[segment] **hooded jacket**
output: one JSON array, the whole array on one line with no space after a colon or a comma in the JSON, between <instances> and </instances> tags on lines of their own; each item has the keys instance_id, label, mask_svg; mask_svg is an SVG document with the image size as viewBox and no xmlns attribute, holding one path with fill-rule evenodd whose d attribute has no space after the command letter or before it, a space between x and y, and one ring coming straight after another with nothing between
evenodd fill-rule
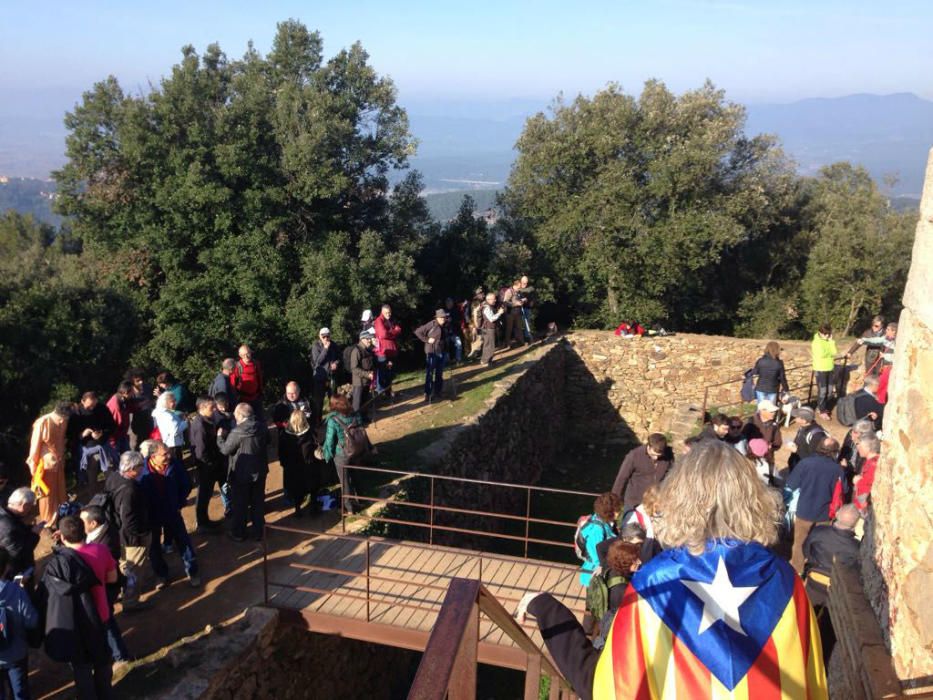
<instances>
[{"instance_id":1,"label":"hooded jacket","mask_svg":"<svg viewBox=\"0 0 933 700\"><path fill-rule=\"evenodd\" d=\"M834 359L837 354L837 349L835 341L832 338L826 339L821 338L819 333L815 333L811 345L813 370L817 372L828 372L833 370L834 366Z\"/></svg>"},{"instance_id":2,"label":"hooded jacket","mask_svg":"<svg viewBox=\"0 0 933 700\"><path fill-rule=\"evenodd\" d=\"M91 587L101 583L78 553L66 547L58 547L53 553L46 566L40 585L40 597L47 601L44 650L52 660L56 662L101 665L112 663L112 657L107 643L104 623L100 620L91 592Z\"/></svg>"},{"instance_id":3,"label":"hooded jacket","mask_svg":"<svg viewBox=\"0 0 933 700\"><path fill-rule=\"evenodd\" d=\"M221 453L229 457L229 479L235 483L249 483L268 473L268 463L266 451L267 437L265 427L258 424L254 417L250 417L236 425L230 433L225 435L218 433L217 442Z\"/></svg>"}]
</instances>

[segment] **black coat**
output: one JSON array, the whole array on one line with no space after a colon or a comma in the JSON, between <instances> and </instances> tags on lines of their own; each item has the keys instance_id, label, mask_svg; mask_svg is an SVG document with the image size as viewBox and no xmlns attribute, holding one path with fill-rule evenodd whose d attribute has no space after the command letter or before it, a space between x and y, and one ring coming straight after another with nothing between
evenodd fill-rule
<instances>
[{"instance_id":1,"label":"black coat","mask_svg":"<svg viewBox=\"0 0 933 700\"><path fill-rule=\"evenodd\" d=\"M111 653L107 644L105 625L100 619L91 592L91 587L101 583L76 551L61 546L55 550L47 564L40 585L40 598L46 602L45 651L53 661L65 663L91 663L95 666L112 663Z\"/></svg>"},{"instance_id":2,"label":"black coat","mask_svg":"<svg viewBox=\"0 0 933 700\"><path fill-rule=\"evenodd\" d=\"M782 360L775 358L768 354L764 354L756 363L753 372L758 378L757 383L755 387L756 391L764 393L778 393L780 388L785 392L789 391L788 383L786 377L784 364Z\"/></svg>"},{"instance_id":3,"label":"black coat","mask_svg":"<svg viewBox=\"0 0 933 700\"><path fill-rule=\"evenodd\" d=\"M267 433L264 425L260 425L255 418L251 417L237 424L226 436L218 433L217 442L221 453L229 457L229 480L233 483L250 483L268 473L268 462L266 450L267 440Z\"/></svg>"},{"instance_id":4,"label":"black coat","mask_svg":"<svg viewBox=\"0 0 933 700\"><path fill-rule=\"evenodd\" d=\"M35 566L34 551L40 539L39 535L17 515L7 510L5 506L0 509L0 546L7 550L10 556L9 571L9 576L18 575Z\"/></svg>"},{"instance_id":5,"label":"black coat","mask_svg":"<svg viewBox=\"0 0 933 700\"><path fill-rule=\"evenodd\" d=\"M92 411L87 409L80 405L69 420L67 430L69 441L76 442L85 447L95 446L105 444L116 427L113 417L106 405L102 402L98 402ZM92 436L80 437L85 429L102 432L102 437L96 441Z\"/></svg>"},{"instance_id":6,"label":"black coat","mask_svg":"<svg viewBox=\"0 0 933 700\"><path fill-rule=\"evenodd\" d=\"M333 362L337 362L338 368L341 363L341 356L336 344L332 341L327 349L319 339L313 343L311 350L311 362L314 380L318 382L326 382L329 373L328 365Z\"/></svg>"},{"instance_id":7,"label":"black coat","mask_svg":"<svg viewBox=\"0 0 933 700\"><path fill-rule=\"evenodd\" d=\"M871 412L876 413L877 417L873 419L876 431L882 429L884 405L880 403L876 397L864 390L861 390L855 394L854 403L855 414L857 419L868 418Z\"/></svg>"},{"instance_id":8,"label":"black coat","mask_svg":"<svg viewBox=\"0 0 933 700\"><path fill-rule=\"evenodd\" d=\"M217 443L217 425L213 420L209 420L198 414L191 421L189 425L189 437L196 466L217 470L224 461Z\"/></svg>"},{"instance_id":9,"label":"black coat","mask_svg":"<svg viewBox=\"0 0 933 700\"><path fill-rule=\"evenodd\" d=\"M124 546L144 546L151 531L149 508L146 495L139 483L133 479L127 479L114 470L107 474L105 489L111 496L118 521L120 539Z\"/></svg>"}]
</instances>

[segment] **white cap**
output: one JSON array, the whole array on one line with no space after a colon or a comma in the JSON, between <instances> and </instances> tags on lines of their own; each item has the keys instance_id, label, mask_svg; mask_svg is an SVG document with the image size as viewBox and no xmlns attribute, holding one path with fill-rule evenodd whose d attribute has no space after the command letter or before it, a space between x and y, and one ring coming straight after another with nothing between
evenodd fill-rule
<instances>
[{"instance_id":1,"label":"white cap","mask_svg":"<svg viewBox=\"0 0 933 700\"><path fill-rule=\"evenodd\" d=\"M319 336L330 336L331 333L329 328L327 327L322 327L319 332Z\"/></svg>"},{"instance_id":2,"label":"white cap","mask_svg":"<svg viewBox=\"0 0 933 700\"><path fill-rule=\"evenodd\" d=\"M779 410L778 406L771 401L767 399L761 401L757 404L757 408L759 411L776 412Z\"/></svg>"},{"instance_id":3,"label":"white cap","mask_svg":"<svg viewBox=\"0 0 933 700\"><path fill-rule=\"evenodd\" d=\"M369 322L373 317L372 311L369 309L365 309L362 314L361 321L365 322Z\"/></svg>"}]
</instances>

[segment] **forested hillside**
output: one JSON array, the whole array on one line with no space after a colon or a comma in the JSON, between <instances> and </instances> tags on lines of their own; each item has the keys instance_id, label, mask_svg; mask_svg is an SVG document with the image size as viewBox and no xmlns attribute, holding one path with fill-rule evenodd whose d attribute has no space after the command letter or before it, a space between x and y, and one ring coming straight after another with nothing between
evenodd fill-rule
<instances>
[{"instance_id":1,"label":"forested hillside","mask_svg":"<svg viewBox=\"0 0 933 700\"><path fill-rule=\"evenodd\" d=\"M67 118L67 164L56 174L56 212L69 218L63 233L12 212L0 217L0 380L8 398L0 410L0 431L12 442L49 400L93 389L110 394L129 364L172 371L197 391L240 342L251 343L267 367L271 391L281 379L307 375L307 349L322 325L343 343L354 337L362 309L390 302L407 333L447 296L465 298L479 284L498 289L520 273L530 274L537 292L537 322L607 328L631 317L686 331L805 337L824 320L849 333L875 313L897 314L908 267L916 212L896 213L865 170L840 162L811 177L800 177L772 138L745 132L745 111L709 83L679 96L652 80L636 96L611 85L590 99L582 97L527 120L503 199L502 217L493 227L474 217L477 202L459 197L451 221L439 225L428 209L418 173L405 171L416 146L392 82L380 75L358 43L325 59L321 36L295 21L281 22L270 53L230 57L214 44L199 53L191 47L150 94L127 93L113 76L93 85Z\"/></svg>"}]
</instances>

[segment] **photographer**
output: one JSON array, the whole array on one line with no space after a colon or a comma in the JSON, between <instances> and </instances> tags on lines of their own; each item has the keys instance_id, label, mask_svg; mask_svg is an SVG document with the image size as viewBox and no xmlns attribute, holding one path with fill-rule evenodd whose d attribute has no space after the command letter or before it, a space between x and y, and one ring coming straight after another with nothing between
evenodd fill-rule
<instances>
[{"instance_id":1,"label":"photographer","mask_svg":"<svg viewBox=\"0 0 933 700\"><path fill-rule=\"evenodd\" d=\"M44 522L35 523L35 515L37 510L35 494L27 486L16 489L11 495L5 507L0 507L0 548L4 549L9 555L7 574L9 578L21 576L27 579L32 577L35 567L35 549L40 539L40 533L44 526Z\"/></svg>"}]
</instances>

